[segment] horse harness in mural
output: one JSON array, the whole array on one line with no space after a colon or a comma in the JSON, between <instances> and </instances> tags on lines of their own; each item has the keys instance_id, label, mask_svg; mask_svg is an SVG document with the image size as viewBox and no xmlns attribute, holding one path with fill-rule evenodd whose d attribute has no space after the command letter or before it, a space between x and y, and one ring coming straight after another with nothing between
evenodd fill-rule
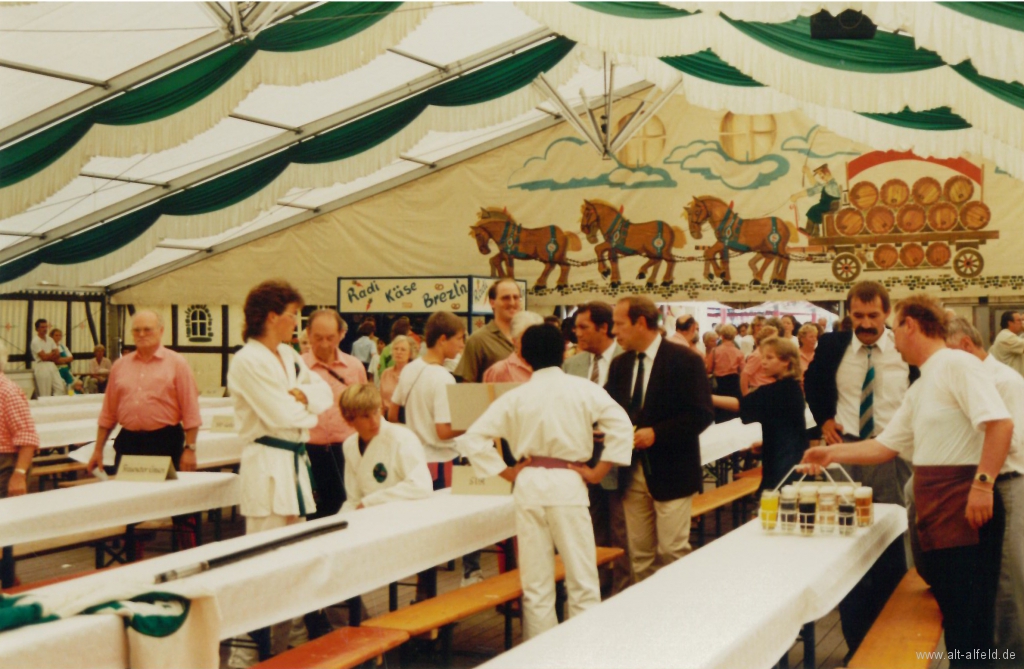
<instances>
[{"instance_id":1,"label":"horse harness in mural","mask_svg":"<svg viewBox=\"0 0 1024 669\"><path fill-rule=\"evenodd\" d=\"M733 203L730 203L728 210L718 226L716 233L717 238L722 241L726 248L741 253L752 252L752 248L738 241L744 220L733 210ZM771 231L767 238L772 253L778 255L781 238L778 229L778 218L773 216L771 220Z\"/></svg>"},{"instance_id":2,"label":"horse harness in mural","mask_svg":"<svg viewBox=\"0 0 1024 669\"><path fill-rule=\"evenodd\" d=\"M498 244L499 250L514 258L522 260L535 259L520 250L520 237L523 227L506 220ZM556 226L549 224L548 228L550 239L544 248L547 254L547 261L553 263L559 247L556 235Z\"/></svg>"},{"instance_id":3,"label":"horse harness in mural","mask_svg":"<svg viewBox=\"0 0 1024 669\"><path fill-rule=\"evenodd\" d=\"M639 252L627 246L626 241L632 223L620 213L616 214L606 234L607 240L612 250L624 255L633 255ZM655 221L658 230L651 243L657 252L661 254L665 246L664 228L665 224L662 220Z\"/></svg>"}]
</instances>

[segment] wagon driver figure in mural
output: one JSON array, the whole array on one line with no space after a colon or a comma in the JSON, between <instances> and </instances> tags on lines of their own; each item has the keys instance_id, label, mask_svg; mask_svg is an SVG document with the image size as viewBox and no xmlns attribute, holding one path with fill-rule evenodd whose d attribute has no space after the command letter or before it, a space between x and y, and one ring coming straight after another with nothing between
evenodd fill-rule
<instances>
[{"instance_id":1,"label":"wagon driver figure in mural","mask_svg":"<svg viewBox=\"0 0 1024 669\"><path fill-rule=\"evenodd\" d=\"M804 197L811 197L820 194L819 201L808 210L806 214L807 223L805 229L809 236L821 236L821 226L824 220L824 216L830 212L832 205L841 199L841 188L833 176L827 164L822 164L812 172L805 164L803 168L804 175L814 184L809 188L793 194L790 199L794 204Z\"/></svg>"}]
</instances>

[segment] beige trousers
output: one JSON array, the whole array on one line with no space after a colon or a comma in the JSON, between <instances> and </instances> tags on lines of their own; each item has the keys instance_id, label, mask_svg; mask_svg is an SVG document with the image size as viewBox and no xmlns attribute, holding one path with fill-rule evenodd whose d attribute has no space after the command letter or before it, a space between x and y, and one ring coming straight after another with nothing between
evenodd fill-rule
<instances>
[{"instance_id":1,"label":"beige trousers","mask_svg":"<svg viewBox=\"0 0 1024 669\"><path fill-rule=\"evenodd\" d=\"M691 551L689 540L691 525L692 496L663 502L655 501L650 493L641 467L637 466L623 499L630 558L635 581L639 582L651 576L659 569L683 557Z\"/></svg>"}]
</instances>

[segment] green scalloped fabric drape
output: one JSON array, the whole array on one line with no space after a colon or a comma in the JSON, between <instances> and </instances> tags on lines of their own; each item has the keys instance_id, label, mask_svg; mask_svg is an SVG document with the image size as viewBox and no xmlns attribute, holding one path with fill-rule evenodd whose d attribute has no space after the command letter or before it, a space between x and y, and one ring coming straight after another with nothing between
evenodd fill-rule
<instances>
[{"instance_id":1,"label":"green scalloped fabric drape","mask_svg":"<svg viewBox=\"0 0 1024 669\"><path fill-rule=\"evenodd\" d=\"M541 73L557 65L576 44L561 36L548 42L368 115L266 158L154 203L144 208L0 266L0 283L12 280L32 270L40 264L72 264L95 259L120 248L138 238L163 215L187 216L208 213L237 203L270 184L292 163L317 164L344 159L370 149L398 133L421 114L428 105L455 106L477 104L495 99L528 85Z\"/></svg>"},{"instance_id":2,"label":"green scalloped fabric drape","mask_svg":"<svg viewBox=\"0 0 1024 669\"><path fill-rule=\"evenodd\" d=\"M397 9L402 3L386 2L352 3L330 2L262 32L253 40L230 45L156 80L138 87L0 151L0 188L12 185L32 176L54 162L75 145L93 124L130 125L155 121L183 110L197 103L218 89L240 71L258 51L295 52L318 48L342 41L366 29Z\"/></svg>"}]
</instances>

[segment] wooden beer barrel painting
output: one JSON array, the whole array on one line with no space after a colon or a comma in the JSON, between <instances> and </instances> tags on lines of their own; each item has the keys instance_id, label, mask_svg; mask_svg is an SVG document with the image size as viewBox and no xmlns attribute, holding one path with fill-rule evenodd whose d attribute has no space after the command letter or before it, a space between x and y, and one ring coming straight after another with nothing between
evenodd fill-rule
<instances>
[{"instance_id":1,"label":"wooden beer barrel painting","mask_svg":"<svg viewBox=\"0 0 1024 669\"><path fill-rule=\"evenodd\" d=\"M912 196L915 203L922 206L927 207L937 202L942 195L942 186L938 180L932 177L925 176L916 181L912 189Z\"/></svg>"},{"instance_id":2,"label":"wooden beer barrel painting","mask_svg":"<svg viewBox=\"0 0 1024 669\"><path fill-rule=\"evenodd\" d=\"M972 230L980 230L987 226L991 219L991 212L988 206L979 201L971 201L963 205L960 212L960 218L965 228Z\"/></svg>"},{"instance_id":3,"label":"wooden beer barrel painting","mask_svg":"<svg viewBox=\"0 0 1024 669\"><path fill-rule=\"evenodd\" d=\"M900 260L904 267L910 268L914 268L920 265L925 258L925 251L918 243L912 243L903 246L900 250L899 254Z\"/></svg>"},{"instance_id":4,"label":"wooden beer barrel painting","mask_svg":"<svg viewBox=\"0 0 1024 669\"><path fill-rule=\"evenodd\" d=\"M883 270L890 269L896 265L899 255L896 249L893 245L885 244L876 248L873 255L873 259L877 267Z\"/></svg>"},{"instance_id":5,"label":"wooden beer barrel painting","mask_svg":"<svg viewBox=\"0 0 1024 669\"><path fill-rule=\"evenodd\" d=\"M886 207L882 206L875 206L868 213L865 220L867 228L871 233L878 234L886 234L892 231L895 226L895 217L892 211Z\"/></svg>"},{"instance_id":6,"label":"wooden beer barrel painting","mask_svg":"<svg viewBox=\"0 0 1024 669\"><path fill-rule=\"evenodd\" d=\"M906 204L897 212L896 219L897 226L900 230L907 233L915 233L921 231L926 226L926 217L925 210L922 206L915 204Z\"/></svg>"},{"instance_id":7,"label":"wooden beer barrel painting","mask_svg":"<svg viewBox=\"0 0 1024 669\"><path fill-rule=\"evenodd\" d=\"M953 204L946 202L941 202L930 208L927 215L929 226L932 230L942 232L951 230L956 226L958 213L956 208Z\"/></svg>"},{"instance_id":8,"label":"wooden beer barrel painting","mask_svg":"<svg viewBox=\"0 0 1024 669\"><path fill-rule=\"evenodd\" d=\"M970 200L974 192L974 186L971 180L965 176L961 175L955 175L946 181L944 192L946 199L953 204L959 205Z\"/></svg>"},{"instance_id":9,"label":"wooden beer barrel painting","mask_svg":"<svg viewBox=\"0 0 1024 669\"><path fill-rule=\"evenodd\" d=\"M861 181L853 186L849 192L849 199L851 204L858 209L862 211L867 211L877 203L879 194L877 187L873 183L866 181Z\"/></svg>"},{"instance_id":10,"label":"wooden beer barrel painting","mask_svg":"<svg viewBox=\"0 0 1024 669\"><path fill-rule=\"evenodd\" d=\"M948 245L942 242L937 242L928 245L926 252L926 257L930 266L937 267L945 266L949 261L951 257L951 251Z\"/></svg>"},{"instance_id":11,"label":"wooden beer barrel painting","mask_svg":"<svg viewBox=\"0 0 1024 669\"><path fill-rule=\"evenodd\" d=\"M905 182L899 179L891 179L883 184L880 191L881 199L882 203L895 209L900 207L907 202L910 194L909 188Z\"/></svg>"},{"instance_id":12,"label":"wooden beer barrel painting","mask_svg":"<svg viewBox=\"0 0 1024 669\"><path fill-rule=\"evenodd\" d=\"M846 236L853 236L858 234L863 230L864 224L864 214L856 209L847 207L840 210L835 217L835 228L839 235Z\"/></svg>"}]
</instances>

